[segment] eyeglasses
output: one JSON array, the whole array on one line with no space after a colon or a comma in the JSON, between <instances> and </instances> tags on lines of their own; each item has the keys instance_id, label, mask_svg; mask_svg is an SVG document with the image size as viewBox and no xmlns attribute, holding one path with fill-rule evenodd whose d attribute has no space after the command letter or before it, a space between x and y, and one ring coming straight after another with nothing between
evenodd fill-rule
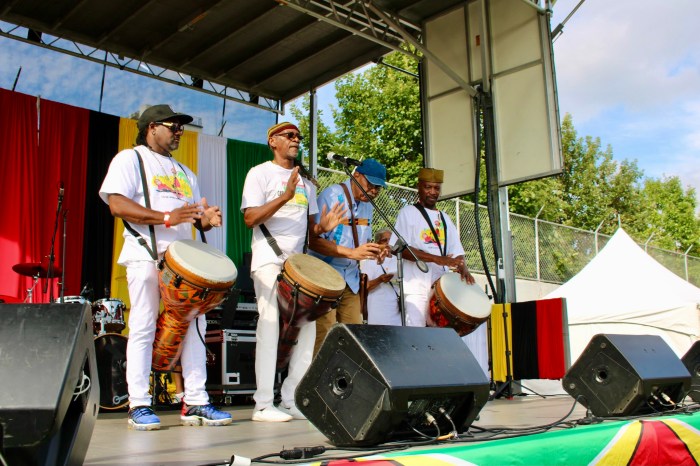
<instances>
[{"instance_id":1,"label":"eyeglasses","mask_svg":"<svg viewBox=\"0 0 700 466\"><path fill-rule=\"evenodd\" d=\"M299 133L295 132L283 132L285 133L280 133L273 135L276 136L280 136L285 137L290 140L292 140L296 138L300 141L304 140L304 136Z\"/></svg>"},{"instance_id":2,"label":"eyeglasses","mask_svg":"<svg viewBox=\"0 0 700 466\"><path fill-rule=\"evenodd\" d=\"M365 175L363 173L363 176L367 184L367 186L366 190L369 191L373 191L380 192L382 188L382 186L373 184L370 182L369 181Z\"/></svg>"},{"instance_id":3,"label":"eyeglasses","mask_svg":"<svg viewBox=\"0 0 700 466\"><path fill-rule=\"evenodd\" d=\"M185 125L179 123L173 122L154 122L154 124L159 125L161 125L169 129L172 133L176 133L182 131L184 132L185 126Z\"/></svg>"}]
</instances>

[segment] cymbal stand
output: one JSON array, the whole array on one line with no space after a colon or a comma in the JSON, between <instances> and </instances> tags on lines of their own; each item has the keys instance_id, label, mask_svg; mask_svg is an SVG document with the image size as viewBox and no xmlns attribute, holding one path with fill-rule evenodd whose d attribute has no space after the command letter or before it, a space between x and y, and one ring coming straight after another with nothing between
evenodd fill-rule
<instances>
[{"instance_id":1,"label":"cymbal stand","mask_svg":"<svg viewBox=\"0 0 700 466\"><path fill-rule=\"evenodd\" d=\"M59 190L58 201L53 232L51 240L51 245L50 252L48 257L49 261L47 269L47 280L52 279L53 275L54 260L55 258L54 252L56 235L58 228L58 222L62 204L63 200L64 192L63 184L61 182L61 186ZM54 302L54 290L52 285L50 291L49 302ZM46 291L48 281L44 283L44 294Z\"/></svg>"},{"instance_id":2,"label":"cymbal stand","mask_svg":"<svg viewBox=\"0 0 700 466\"><path fill-rule=\"evenodd\" d=\"M24 303L33 303L33 291L37 284L40 276L38 274L33 276L33 283L31 287L26 290L27 295L25 298Z\"/></svg>"},{"instance_id":3,"label":"cymbal stand","mask_svg":"<svg viewBox=\"0 0 700 466\"><path fill-rule=\"evenodd\" d=\"M64 302L65 280L65 272L66 268L65 266L66 252L67 236L66 238L67 230L67 217L68 211L66 208L63 212L63 234L62 257L62 266L60 286L60 303L63 304Z\"/></svg>"}]
</instances>

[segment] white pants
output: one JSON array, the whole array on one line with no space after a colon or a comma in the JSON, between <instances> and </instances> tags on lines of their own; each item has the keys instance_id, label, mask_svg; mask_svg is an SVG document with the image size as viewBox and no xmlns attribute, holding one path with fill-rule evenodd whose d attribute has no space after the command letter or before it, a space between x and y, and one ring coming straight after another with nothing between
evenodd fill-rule
<instances>
[{"instance_id":1,"label":"white pants","mask_svg":"<svg viewBox=\"0 0 700 466\"><path fill-rule=\"evenodd\" d=\"M407 294L406 293L405 298L406 326L425 327L426 325L426 319L429 295Z\"/></svg>"},{"instance_id":2,"label":"white pants","mask_svg":"<svg viewBox=\"0 0 700 466\"><path fill-rule=\"evenodd\" d=\"M149 392L149 380L152 363L152 353L160 302L158 271L152 261L132 261L127 266L127 281L131 305L128 322L129 332L127 347L127 369L126 373L129 395L130 407L151 406L151 396ZM206 390L206 348L197 334L197 326L193 319L183 340L180 360L182 367L185 390L185 402L189 405L204 405L210 402ZM197 318L203 339L206 331L206 317L202 315Z\"/></svg>"},{"instance_id":3,"label":"white pants","mask_svg":"<svg viewBox=\"0 0 700 466\"><path fill-rule=\"evenodd\" d=\"M279 332L279 312L277 298L277 278L281 270L281 266L276 264L268 264L252 272L259 316L256 332L256 357L255 361L256 383L256 391L253 397L256 403L255 409L259 410L273 405ZM301 379L305 374L311 363L315 339L316 324L312 322L301 327L298 338L298 343L294 346L289 365L288 375L282 384L281 391L282 404L287 407L294 407L294 393Z\"/></svg>"}]
</instances>

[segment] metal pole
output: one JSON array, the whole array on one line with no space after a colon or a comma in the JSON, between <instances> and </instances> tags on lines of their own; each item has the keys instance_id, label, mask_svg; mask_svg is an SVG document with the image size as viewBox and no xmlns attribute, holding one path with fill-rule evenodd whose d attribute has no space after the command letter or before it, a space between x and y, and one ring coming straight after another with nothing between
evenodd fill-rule
<instances>
[{"instance_id":1,"label":"metal pole","mask_svg":"<svg viewBox=\"0 0 700 466\"><path fill-rule=\"evenodd\" d=\"M649 237L645 243L644 248L645 252L647 252L647 246L650 241L653 237L655 233L654 231Z\"/></svg>"},{"instance_id":2,"label":"metal pole","mask_svg":"<svg viewBox=\"0 0 700 466\"><path fill-rule=\"evenodd\" d=\"M594 233L595 243L595 250L597 256L599 250L598 245L598 234L599 230L602 226L605 221L604 219L603 221L601 221L597 228L596 228Z\"/></svg>"},{"instance_id":3,"label":"metal pole","mask_svg":"<svg viewBox=\"0 0 700 466\"><path fill-rule=\"evenodd\" d=\"M684 257L685 269L686 281L689 281L688 264L688 254L690 250L695 246L693 245L691 245L685 252Z\"/></svg>"},{"instance_id":4,"label":"metal pole","mask_svg":"<svg viewBox=\"0 0 700 466\"><path fill-rule=\"evenodd\" d=\"M310 91L309 112L309 169L314 180L318 178L318 165L317 142L318 133L317 132L318 125L317 118L318 114L317 109L317 101L316 88L312 88Z\"/></svg>"},{"instance_id":5,"label":"metal pole","mask_svg":"<svg viewBox=\"0 0 700 466\"><path fill-rule=\"evenodd\" d=\"M539 239L539 234L538 227L539 217L545 206L544 204L539 210L535 218L534 231L535 229L535 241L536 275L537 281L540 281L541 276L540 267Z\"/></svg>"}]
</instances>

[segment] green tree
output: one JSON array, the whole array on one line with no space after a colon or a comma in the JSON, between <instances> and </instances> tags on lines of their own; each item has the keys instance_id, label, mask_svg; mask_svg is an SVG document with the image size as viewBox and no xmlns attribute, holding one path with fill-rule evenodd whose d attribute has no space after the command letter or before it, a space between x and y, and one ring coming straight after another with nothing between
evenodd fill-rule
<instances>
[{"instance_id":1,"label":"green tree","mask_svg":"<svg viewBox=\"0 0 700 466\"><path fill-rule=\"evenodd\" d=\"M649 237L653 234L652 243L658 247L679 252L683 252L692 246L698 253L700 246L700 220L695 214L697 206L695 190L691 188L683 189L680 179L676 176L660 179L646 179L641 194L641 208L638 216L633 219L637 239L642 240Z\"/></svg>"},{"instance_id":2,"label":"green tree","mask_svg":"<svg viewBox=\"0 0 700 466\"><path fill-rule=\"evenodd\" d=\"M318 158L319 166L328 167L329 163L324 155L332 151L338 151L336 140L336 136L327 125L323 122L323 112L319 109L317 113L317 153L320 154ZM302 144L304 161L308 166L308 155L309 153L307 144L309 143L308 136L310 132L309 128L310 100L308 95L303 98L300 107L295 105L291 107L290 112L296 121L302 134L307 135L307 139Z\"/></svg>"},{"instance_id":3,"label":"green tree","mask_svg":"<svg viewBox=\"0 0 700 466\"><path fill-rule=\"evenodd\" d=\"M348 75L338 80L335 85L338 108L333 111L339 152L351 155L358 159L372 157L383 163L387 168L389 181L396 184L413 187L416 183L418 169L423 166L422 135L418 80L414 77L382 65L376 65L360 73ZM384 62L413 73L417 73L417 62L397 51L384 57Z\"/></svg>"}]
</instances>

